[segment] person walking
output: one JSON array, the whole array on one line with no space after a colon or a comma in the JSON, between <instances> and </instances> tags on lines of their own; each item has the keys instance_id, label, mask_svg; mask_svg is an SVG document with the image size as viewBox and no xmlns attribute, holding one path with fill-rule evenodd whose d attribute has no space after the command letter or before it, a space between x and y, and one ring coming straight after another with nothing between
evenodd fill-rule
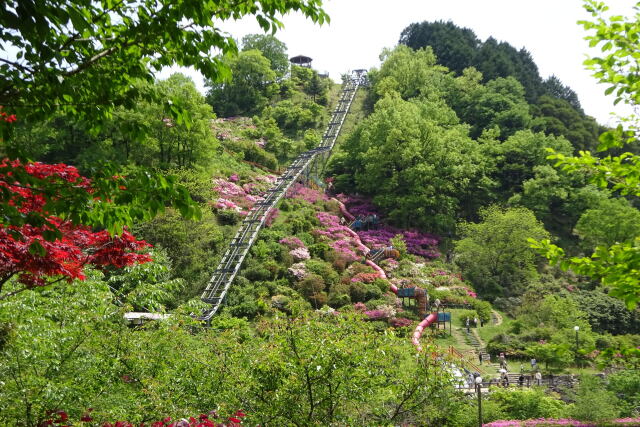
<instances>
[{"instance_id":1,"label":"person walking","mask_svg":"<svg viewBox=\"0 0 640 427\"><path fill-rule=\"evenodd\" d=\"M521 389L524 385L524 382L525 378L523 373L521 372L518 379L518 384Z\"/></svg>"},{"instance_id":2,"label":"person walking","mask_svg":"<svg viewBox=\"0 0 640 427\"><path fill-rule=\"evenodd\" d=\"M482 365L483 359L483 354L480 352L478 356L479 358L479 364Z\"/></svg>"},{"instance_id":3,"label":"person walking","mask_svg":"<svg viewBox=\"0 0 640 427\"><path fill-rule=\"evenodd\" d=\"M535 358L532 358L530 364L531 362L531 369L534 370L535 370L537 366L537 362Z\"/></svg>"},{"instance_id":4,"label":"person walking","mask_svg":"<svg viewBox=\"0 0 640 427\"><path fill-rule=\"evenodd\" d=\"M475 316L473 320L474 324L474 328L477 328L478 326L478 318L476 317Z\"/></svg>"},{"instance_id":5,"label":"person walking","mask_svg":"<svg viewBox=\"0 0 640 427\"><path fill-rule=\"evenodd\" d=\"M501 352L499 356L499 359L501 368L506 368L507 366L505 355L505 354Z\"/></svg>"},{"instance_id":6,"label":"person walking","mask_svg":"<svg viewBox=\"0 0 640 427\"><path fill-rule=\"evenodd\" d=\"M540 371L536 371L535 375L534 376L536 383L537 386L540 386L542 382L542 375Z\"/></svg>"},{"instance_id":7,"label":"person walking","mask_svg":"<svg viewBox=\"0 0 640 427\"><path fill-rule=\"evenodd\" d=\"M470 333L470 321L468 317L467 317L465 322L466 326L467 333Z\"/></svg>"}]
</instances>

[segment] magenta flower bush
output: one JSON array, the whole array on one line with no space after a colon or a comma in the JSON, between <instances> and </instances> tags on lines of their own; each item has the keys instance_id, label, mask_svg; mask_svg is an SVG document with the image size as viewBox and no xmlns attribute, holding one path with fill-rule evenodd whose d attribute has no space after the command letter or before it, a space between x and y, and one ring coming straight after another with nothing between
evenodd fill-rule
<instances>
[{"instance_id":1,"label":"magenta flower bush","mask_svg":"<svg viewBox=\"0 0 640 427\"><path fill-rule=\"evenodd\" d=\"M389 314L386 311L377 309L375 310L369 310L364 312L364 315L370 320L384 320L388 318L389 318Z\"/></svg>"},{"instance_id":2,"label":"magenta flower bush","mask_svg":"<svg viewBox=\"0 0 640 427\"><path fill-rule=\"evenodd\" d=\"M552 419L538 418L540 419L518 420L499 420L483 424L483 427L542 427L561 426L584 427L596 427L600 424L581 421L573 419ZM606 423L607 425L620 426L636 426L640 425L640 418L621 418Z\"/></svg>"},{"instance_id":3,"label":"magenta flower bush","mask_svg":"<svg viewBox=\"0 0 640 427\"><path fill-rule=\"evenodd\" d=\"M343 240L339 240L332 242L330 246L332 247L339 256L348 262L354 262L361 258L353 249L350 242Z\"/></svg>"},{"instance_id":4,"label":"magenta flower bush","mask_svg":"<svg viewBox=\"0 0 640 427\"><path fill-rule=\"evenodd\" d=\"M267 214L266 218L265 219L265 225L267 226L271 226L275 220L279 215L280 211L278 208L272 208Z\"/></svg>"},{"instance_id":5,"label":"magenta flower bush","mask_svg":"<svg viewBox=\"0 0 640 427\"><path fill-rule=\"evenodd\" d=\"M406 327L410 326L413 322L412 320L405 318L392 318L388 321L390 325L397 328L402 327Z\"/></svg>"},{"instance_id":6,"label":"magenta flower bush","mask_svg":"<svg viewBox=\"0 0 640 427\"><path fill-rule=\"evenodd\" d=\"M247 195L245 191L242 187L232 182L220 178L213 179L214 189L221 196L231 197L236 196L242 196Z\"/></svg>"},{"instance_id":7,"label":"magenta flower bush","mask_svg":"<svg viewBox=\"0 0 640 427\"><path fill-rule=\"evenodd\" d=\"M366 306L365 304L361 302L358 302L353 305L355 311L359 311L362 312L366 311Z\"/></svg>"},{"instance_id":8,"label":"magenta flower bush","mask_svg":"<svg viewBox=\"0 0 640 427\"><path fill-rule=\"evenodd\" d=\"M357 216L363 216L375 214L379 214L378 210L373 204L370 199L363 196L356 196L341 194L339 194L335 197L342 202L352 215Z\"/></svg>"},{"instance_id":9,"label":"magenta flower bush","mask_svg":"<svg viewBox=\"0 0 640 427\"><path fill-rule=\"evenodd\" d=\"M379 278L379 277L378 273L359 273L357 274L351 278L351 282L373 283L375 280Z\"/></svg>"},{"instance_id":10,"label":"magenta flower bush","mask_svg":"<svg viewBox=\"0 0 640 427\"><path fill-rule=\"evenodd\" d=\"M329 199L323 191L319 190L315 190L305 186L299 183L295 183L290 189L286 197L293 198L298 198L306 201L313 204L319 201L325 201Z\"/></svg>"},{"instance_id":11,"label":"magenta flower bush","mask_svg":"<svg viewBox=\"0 0 640 427\"><path fill-rule=\"evenodd\" d=\"M290 249L294 249L298 248L305 247L304 243L298 238L294 236L289 236L280 240L279 243L284 245L288 247Z\"/></svg>"},{"instance_id":12,"label":"magenta flower bush","mask_svg":"<svg viewBox=\"0 0 640 427\"><path fill-rule=\"evenodd\" d=\"M389 246L391 238L398 234L402 235L407 245L407 250L409 253L431 259L436 258L440 256L437 247L439 240L437 236L427 233L411 230L403 230L380 223L376 229L358 231L361 241L371 249L377 249ZM379 215L377 208L372 204L371 200L363 196L354 196L339 194L335 197L345 205L348 211L355 216Z\"/></svg>"},{"instance_id":13,"label":"magenta flower bush","mask_svg":"<svg viewBox=\"0 0 640 427\"><path fill-rule=\"evenodd\" d=\"M235 183L239 180L238 175L234 174L227 180L220 178L213 179L214 189L220 197L212 204L216 209L229 210L239 213L241 215L247 215L255 203L264 199L259 194L270 186L260 175L252 179L262 181L259 183L247 183L241 186Z\"/></svg>"},{"instance_id":14,"label":"magenta flower bush","mask_svg":"<svg viewBox=\"0 0 640 427\"><path fill-rule=\"evenodd\" d=\"M316 216L320 222L323 227L340 227L340 221L338 217L338 216L331 214L327 212L317 212Z\"/></svg>"},{"instance_id":15,"label":"magenta flower bush","mask_svg":"<svg viewBox=\"0 0 640 427\"><path fill-rule=\"evenodd\" d=\"M310 255L309 250L305 247L300 247L289 251L289 254L293 257L295 261L301 261L305 260L310 259Z\"/></svg>"},{"instance_id":16,"label":"magenta flower bush","mask_svg":"<svg viewBox=\"0 0 640 427\"><path fill-rule=\"evenodd\" d=\"M359 231L357 232L362 242L371 248L376 249L386 247L390 245L390 240L398 234L402 235L407 247L407 252L416 255L431 259L439 257L440 253L437 249L437 245L439 241L437 237L432 234L409 230L403 230L387 225L382 225L376 229Z\"/></svg>"}]
</instances>

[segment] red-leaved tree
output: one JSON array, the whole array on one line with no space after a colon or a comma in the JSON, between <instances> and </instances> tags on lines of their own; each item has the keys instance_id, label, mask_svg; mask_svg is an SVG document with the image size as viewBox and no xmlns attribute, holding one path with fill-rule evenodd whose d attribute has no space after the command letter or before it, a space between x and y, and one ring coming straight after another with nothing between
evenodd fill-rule
<instances>
[{"instance_id":1,"label":"red-leaved tree","mask_svg":"<svg viewBox=\"0 0 640 427\"><path fill-rule=\"evenodd\" d=\"M75 167L62 164L49 165L37 162L22 163L18 160L11 161L4 159L0 164L0 188L4 194L10 194L9 207L25 218L22 225L3 224L0 230L0 288L14 276L23 286L11 292L0 294L0 300L30 288L42 286L63 280L85 279L84 270L88 265L100 268L111 266L116 268L151 261L149 254L140 252L151 245L143 241L138 240L125 229L120 235L112 236L106 230L96 231L85 225L75 224L71 218L65 219L50 214L48 207L52 204L64 203L65 191L69 188L89 194L96 193L90 180L80 175ZM34 180L16 181L15 176L28 176ZM99 197L94 197L90 202L97 205L102 202ZM47 186L34 186L31 182L46 182ZM56 188L65 189L57 195Z\"/></svg>"}]
</instances>

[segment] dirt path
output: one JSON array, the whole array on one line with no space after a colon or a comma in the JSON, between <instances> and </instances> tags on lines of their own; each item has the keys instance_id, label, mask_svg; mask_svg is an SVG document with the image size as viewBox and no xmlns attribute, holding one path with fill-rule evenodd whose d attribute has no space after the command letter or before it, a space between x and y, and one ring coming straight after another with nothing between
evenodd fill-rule
<instances>
[{"instance_id":1,"label":"dirt path","mask_svg":"<svg viewBox=\"0 0 640 427\"><path fill-rule=\"evenodd\" d=\"M492 310L492 321L495 326L498 326L502 324L503 320L501 314L494 310Z\"/></svg>"}]
</instances>

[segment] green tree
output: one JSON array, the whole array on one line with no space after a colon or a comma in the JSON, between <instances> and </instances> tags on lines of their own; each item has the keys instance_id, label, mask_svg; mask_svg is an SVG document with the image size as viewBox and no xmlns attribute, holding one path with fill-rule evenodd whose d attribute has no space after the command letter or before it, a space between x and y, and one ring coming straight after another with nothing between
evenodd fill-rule
<instances>
[{"instance_id":1,"label":"green tree","mask_svg":"<svg viewBox=\"0 0 640 427\"><path fill-rule=\"evenodd\" d=\"M484 160L477 145L466 135L467 128L456 124L455 114L441 101L409 102L402 99L397 92L389 92L376 105L375 110L355 131L343 145L348 157L341 166L355 177L355 190L374 196L374 202L384 210L392 221L403 226L414 226L441 231L449 230L454 226L456 216L469 201L466 196L488 184L484 174Z\"/></svg>"},{"instance_id":2,"label":"green tree","mask_svg":"<svg viewBox=\"0 0 640 427\"><path fill-rule=\"evenodd\" d=\"M478 47L481 43L475 34L471 29L458 27L450 21L446 22L442 21L430 22L425 21L421 23L413 23L403 30L400 37L399 43L408 46L414 50L418 50L430 46L437 57L439 63L456 72L460 73L472 64Z\"/></svg>"},{"instance_id":3,"label":"green tree","mask_svg":"<svg viewBox=\"0 0 640 427\"><path fill-rule=\"evenodd\" d=\"M452 79L445 73L447 69L436 64L436 58L431 48L420 49L415 51L401 44L392 50L386 48L381 55L382 65L379 70L373 70L368 74L374 88L375 94L378 98L383 96L390 91L394 91L400 94L402 98L406 100L416 97L429 98L442 96L445 91L447 83Z\"/></svg>"},{"instance_id":4,"label":"green tree","mask_svg":"<svg viewBox=\"0 0 640 427\"><path fill-rule=\"evenodd\" d=\"M228 75L228 70L213 53L216 49L225 55L237 51L234 39L225 35L216 21L254 15L264 29L276 30L283 25L276 16L295 8L314 21L322 23L328 19L319 0L296 0L284 3L272 0L231 2L191 1L182 2L147 0L140 1L96 2L60 0L26 1L9 0L0 12L0 40L6 50L16 53L2 59L0 66L0 105L23 120L35 121L50 117L59 111L86 122L94 132L99 130L117 106L132 107L140 95L153 99L153 92L140 92L135 82L141 80L152 81L155 72L169 65L193 66L210 79L219 79ZM175 180L145 172L128 174L126 184L112 178L123 173L109 165L97 167L97 171L91 176L94 187L103 189L92 196L111 201L112 208L94 212L85 192L74 191L73 184L32 178L20 168L12 168L6 176L11 176L25 185L40 191L52 208L49 213L91 226L102 226L116 231L140 218L154 215L165 204L172 204L187 216L197 216L198 209L186 192L174 185ZM11 194L2 190L0 204L4 226L39 225L44 219L36 213L27 218L10 205ZM14 159L24 155L20 147L6 145L11 139L12 124L1 120L0 125L1 151ZM174 119L179 123L187 121L181 107L164 99ZM53 232L48 238L61 235ZM56 203L63 198L66 203ZM150 198L141 197L145 192Z\"/></svg>"},{"instance_id":5,"label":"green tree","mask_svg":"<svg viewBox=\"0 0 640 427\"><path fill-rule=\"evenodd\" d=\"M514 296L521 295L529 284L533 282L538 276L536 269L538 262L536 254L528 245L527 238L533 235L543 238L548 235L543 226L527 208L513 208L504 210L495 206L480 211L481 223L460 223L461 240L455 243L455 261L463 270L466 278L470 280L479 294L488 299L493 299L499 296Z\"/></svg>"},{"instance_id":6,"label":"green tree","mask_svg":"<svg viewBox=\"0 0 640 427\"><path fill-rule=\"evenodd\" d=\"M501 143L493 144L485 144L485 149L495 162L495 178L500 184L500 191L504 197L510 197L512 194L522 192L524 182L533 178L542 171L536 167L548 164L546 147L552 147L559 152L568 153L572 151L570 143L562 137L547 136L542 133L536 133L527 130L517 132Z\"/></svg>"},{"instance_id":7,"label":"green tree","mask_svg":"<svg viewBox=\"0 0 640 427\"><path fill-rule=\"evenodd\" d=\"M137 79L152 81L154 72L171 65L192 66L212 80L228 75L220 57L212 56L216 49L224 55L237 52L237 47L233 39L225 34L219 21L254 16L263 29L275 31L283 26L277 15L296 9L315 22L322 23L328 19L318 0L300 0L284 3L271 0L231 2L211 2L189 1L179 3L156 0L108 2L81 2L65 0L47 0L43 2L9 0L0 14L0 36L6 49L15 49L15 56L4 59L0 67L0 105L9 106L22 117L46 117L60 108L80 116L95 119L103 117L116 105L131 106L138 90L130 84ZM85 108L89 105L102 108Z\"/></svg>"},{"instance_id":8,"label":"green tree","mask_svg":"<svg viewBox=\"0 0 640 427\"><path fill-rule=\"evenodd\" d=\"M269 61L259 50L241 51L237 56L226 59L225 63L231 70L233 78L230 82L219 82L212 80L207 80L208 91L207 96L207 102L212 105L218 115L225 117L243 114L250 114L260 111L271 97L277 93L276 74L271 68Z\"/></svg>"},{"instance_id":9,"label":"green tree","mask_svg":"<svg viewBox=\"0 0 640 427\"><path fill-rule=\"evenodd\" d=\"M574 406L571 412L574 418L586 421L609 421L617 417L621 411L618 408L618 398L611 392L606 390L605 386L599 378L591 375L581 375L577 391L575 395L575 401Z\"/></svg>"},{"instance_id":10,"label":"green tree","mask_svg":"<svg viewBox=\"0 0 640 427\"><path fill-rule=\"evenodd\" d=\"M626 19L621 16L604 17L608 8L604 2L585 0L585 9L592 14L594 21L581 21L580 23L591 34L586 37L592 47L599 46L603 53L603 57L593 57L585 61L585 65L594 72L594 77L601 83L609 84L605 94L615 93L615 104L622 102L632 106L638 106L640 99L640 82L636 77L640 67L634 58L639 45L637 34L640 29L640 21ZM640 239L607 246L598 246L590 257L574 258L566 258L565 251L547 240L538 242L532 240L532 246L548 257L552 263L559 263L563 268L596 278L611 289L611 294L624 300L629 308L634 308L640 300L640 271L637 267L640 262ZM618 192L623 195L640 196L640 157L630 152L615 156L609 155L598 157L588 152L581 152L579 157L569 157L559 153L553 153L551 157L557 160L557 165L569 171L588 171L594 183L613 192ZM601 135L598 150L603 151L613 148L622 148L627 144L637 141L638 117L633 115L616 128ZM640 2L635 5L636 12L640 7Z\"/></svg>"},{"instance_id":11,"label":"green tree","mask_svg":"<svg viewBox=\"0 0 640 427\"><path fill-rule=\"evenodd\" d=\"M559 136L563 136L570 141L575 149L580 150L592 150L597 146L598 136L604 129L593 118L586 116L574 107L566 100L552 97L547 95L539 96L537 103L531 106L532 115L534 118L532 124L532 129L536 131L542 131L548 134Z\"/></svg>"},{"instance_id":12,"label":"green tree","mask_svg":"<svg viewBox=\"0 0 640 427\"><path fill-rule=\"evenodd\" d=\"M598 246L610 246L617 243L632 241L640 235L640 211L630 205L626 199L622 198L603 200L598 206L584 212L575 226L575 232L581 239L585 249L592 250Z\"/></svg>"},{"instance_id":13,"label":"green tree","mask_svg":"<svg viewBox=\"0 0 640 427\"><path fill-rule=\"evenodd\" d=\"M248 34L242 38L242 51L255 50L259 50L265 58L269 59L271 69L275 72L278 77L281 78L285 76L289 70L289 61L287 53L287 45L272 35L254 34Z\"/></svg>"}]
</instances>

